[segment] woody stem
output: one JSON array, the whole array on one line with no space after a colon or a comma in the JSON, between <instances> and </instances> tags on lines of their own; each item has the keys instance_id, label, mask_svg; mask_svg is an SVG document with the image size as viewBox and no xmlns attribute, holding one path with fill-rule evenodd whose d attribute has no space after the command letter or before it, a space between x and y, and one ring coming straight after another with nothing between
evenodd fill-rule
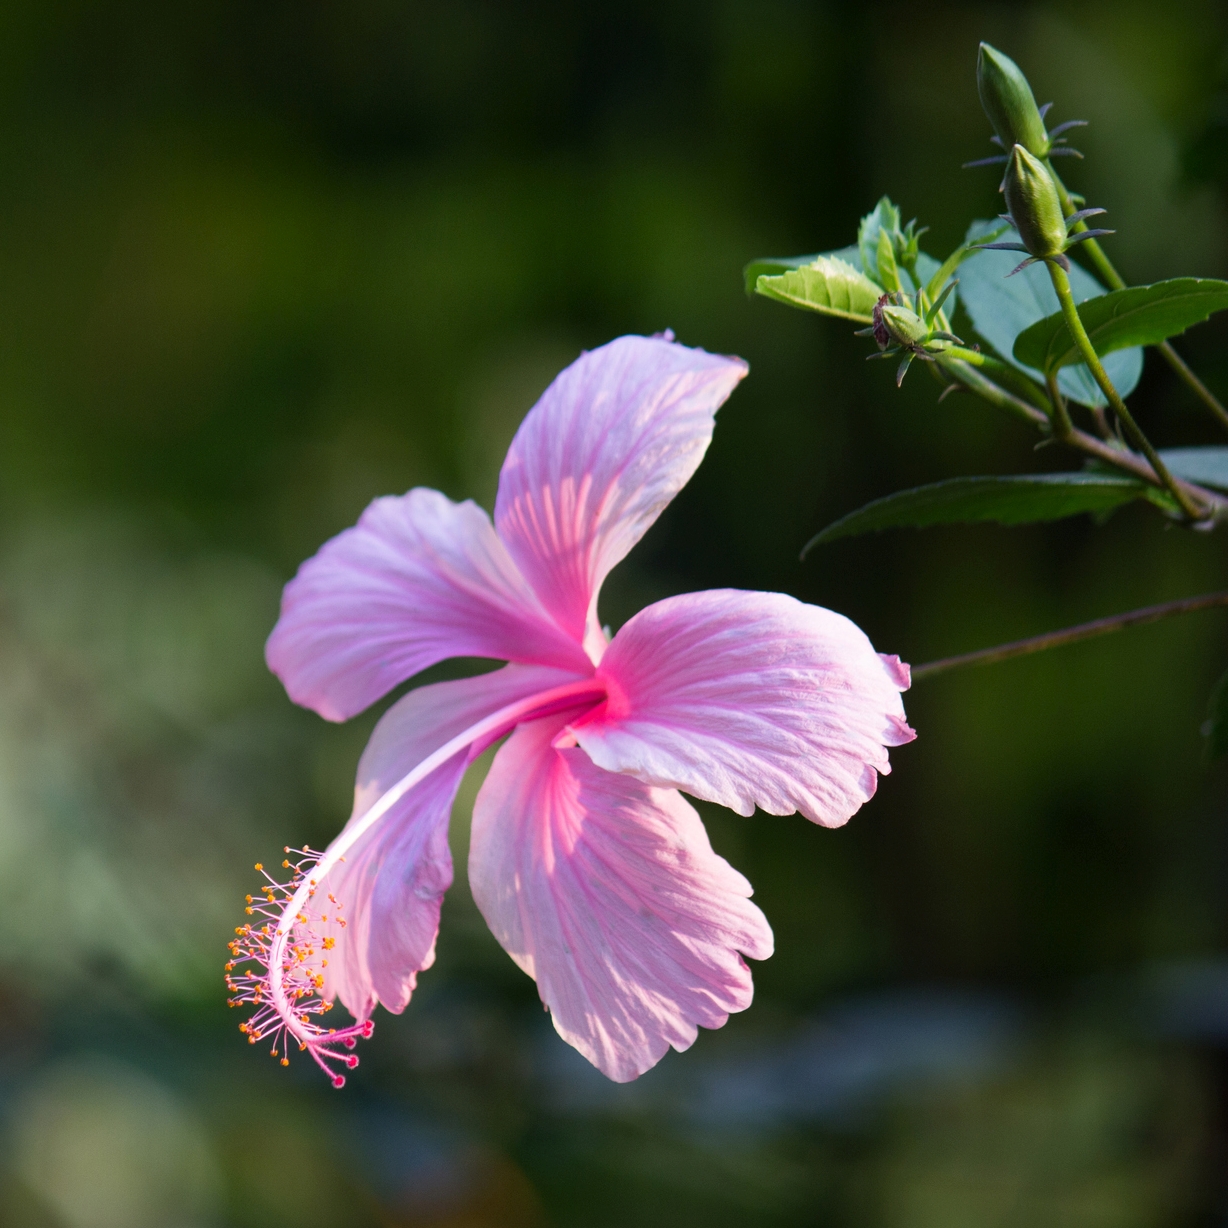
<instances>
[{"instance_id":1,"label":"woody stem","mask_svg":"<svg viewBox=\"0 0 1228 1228\"><path fill-rule=\"evenodd\" d=\"M1144 454L1159 480L1172 495L1185 515L1192 521L1205 520L1209 512L1179 486L1152 445L1136 422L1107 374L1079 316L1066 271L1054 260L1046 260L1046 265L1060 304L1066 326L1084 361L1127 432L1133 445Z\"/></svg>"},{"instance_id":2,"label":"woody stem","mask_svg":"<svg viewBox=\"0 0 1228 1228\"><path fill-rule=\"evenodd\" d=\"M1210 594L1146 607L1123 614L1106 617L1060 630L997 646L942 659L911 668L911 677L914 682L966 666L990 664L1074 643L1127 628L1161 620L1168 617L1228 605L1228 591Z\"/></svg>"}]
</instances>

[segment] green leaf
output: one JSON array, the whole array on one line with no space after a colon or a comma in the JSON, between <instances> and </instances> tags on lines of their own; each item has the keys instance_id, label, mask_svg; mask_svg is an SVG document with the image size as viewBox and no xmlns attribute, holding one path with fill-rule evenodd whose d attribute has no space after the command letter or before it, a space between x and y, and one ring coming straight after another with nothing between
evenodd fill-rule
<instances>
[{"instance_id":1,"label":"green leaf","mask_svg":"<svg viewBox=\"0 0 1228 1228\"><path fill-rule=\"evenodd\" d=\"M878 266L880 234L886 232L890 241L891 236L900 229L900 211L887 196L883 196L870 213L861 219L858 234L858 245L861 256L861 267L868 277L883 285Z\"/></svg>"},{"instance_id":2,"label":"green leaf","mask_svg":"<svg viewBox=\"0 0 1228 1228\"><path fill-rule=\"evenodd\" d=\"M1130 346L1156 345L1228 307L1228 282L1215 279L1185 277L1114 291L1079 303L1078 314L1098 355L1103 356ZM1018 336L1013 347L1014 358L1020 363L1050 372L1079 361L1079 353L1060 311L1033 324Z\"/></svg>"},{"instance_id":3,"label":"green leaf","mask_svg":"<svg viewBox=\"0 0 1228 1228\"><path fill-rule=\"evenodd\" d=\"M743 270L746 293L751 294L757 291L759 277L781 275L815 263L818 259L834 259L843 261L855 270L864 274L860 249L856 245L828 252L788 257L761 258L747 264ZM939 269L939 262L922 251L917 258L917 273L923 284L931 279ZM902 268L897 268L901 286L906 292L913 293L916 288L907 270ZM954 311L955 297L950 297L945 306L948 316ZM884 289L875 283L879 296Z\"/></svg>"},{"instance_id":4,"label":"green leaf","mask_svg":"<svg viewBox=\"0 0 1228 1228\"><path fill-rule=\"evenodd\" d=\"M880 229L876 247L876 263L878 274L876 279L887 291L898 291L902 288L891 235L886 229Z\"/></svg>"},{"instance_id":5,"label":"green leaf","mask_svg":"<svg viewBox=\"0 0 1228 1228\"><path fill-rule=\"evenodd\" d=\"M1206 738L1205 755L1208 762L1218 759L1228 750L1228 671L1218 681L1212 691L1208 703L1208 717L1200 730Z\"/></svg>"},{"instance_id":6,"label":"green leaf","mask_svg":"<svg viewBox=\"0 0 1228 1228\"><path fill-rule=\"evenodd\" d=\"M928 527L933 525L992 521L1006 525L1055 520L1083 513L1103 513L1147 494L1148 487L1134 479L1083 472L999 477L960 477L904 491L875 501L829 525L806 545L803 556L814 546L848 536L895 527Z\"/></svg>"},{"instance_id":7,"label":"green leaf","mask_svg":"<svg viewBox=\"0 0 1228 1228\"><path fill-rule=\"evenodd\" d=\"M743 268L745 292L750 295L756 292L759 276L775 276L813 263L822 256L841 259L863 272L859 248L856 245L824 253L816 253L787 257L764 257L752 261Z\"/></svg>"},{"instance_id":8,"label":"green leaf","mask_svg":"<svg viewBox=\"0 0 1228 1228\"><path fill-rule=\"evenodd\" d=\"M1059 311L1059 304L1044 265L1032 265L1013 276L1006 277L1020 260L1017 252L979 251L967 258L961 266L959 291L964 308L978 334L1005 360L1039 378L1041 372L1015 360L1013 353L1016 337L1031 325ZM1103 361L1107 372L1123 398L1135 388L1142 373L1142 348L1132 347L1110 355ZM1058 377L1059 386L1066 397L1082 405L1105 405L1105 399L1085 365L1081 364L1062 369ZM1076 303L1105 294L1104 289L1089 273L1073 264L1069 275ZM999 222L974 222L968 231L967 242L988 241L988 233L1001 228ZM1000 238L1012 242L1015 232L1007 230Z\"/></svg>"},{"instance_id":9,"label":"green leaf","mask_svg":"<svg viewBox=\"0 0 1228 1228\"><path fill-rule=\"evenodd\" d=\"M788 304L863 323L870 323L874 307L883 290L848 262L835 257L819 256L810 264L773 276L761 275L755 285L758 293Z\"/></svg>"},{"instance_id":10,"label":"green leaf","mask_svg":"<svg viewBox=\"0 0 1228 1228\"><path fill-rule=\"evenodd\" d=\"M926 294L931 301L935 300L962 263L974 254L970 246L972 239L966 238L964 242L958 247L939 265L936 261L931 262L935 265L925 278ZM1007 223L1003 223L977 236L977 241L986 242L996 241L1012 227ZM918 262L918 274L922 272Z\"/></svg>"},{"instance_id":11,"label":"green leaf","mask_svg":"<svg viewBox=\"0 0 1228 1228\"><path fill-rule=\"evenodd\" d=\"M1159 455L1173 474L1182 479L1219 490L1228 491L1228 447L1191 447L1162 450Z\"/></svg>"}]
</instances>

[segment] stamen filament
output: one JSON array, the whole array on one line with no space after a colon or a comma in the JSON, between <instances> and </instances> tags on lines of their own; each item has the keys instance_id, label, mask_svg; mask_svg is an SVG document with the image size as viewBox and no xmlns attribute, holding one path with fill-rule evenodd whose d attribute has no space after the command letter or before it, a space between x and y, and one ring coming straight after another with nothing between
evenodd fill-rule
<instances>
[{"instance_id":1,"label":"stamen filament","mask_svg":"<svg viewBox=\"0 0 1228 1228\"><path fill-rule=\"evenodd\" d=\"M370 1037L374 1025L368 1018L343 1029L323 1029L310 1018L331 1008L319 995L323 988L323 975L303 967L306 960L332 948L335 940L318 936L310 927L314 916L309 902L328 874L407 792L456 755L467 751L470 761L521 721L604 700L605 686L590 677L544 691L513 703L480 720L430 754L380 796L358 821L344 831L324 854L286 848L301 859L282 863L293 875L288 885L279 883L257 866L269 881L259 894L246 897L246 913L265 917L274 924L239 926L227 967L227 985L235 995L230 1004L254 1003L258 1011L241 1027L251 1043L272 1038L274 1056L280 1043L283 1065L288 1064L288 1035L313 1057L337 1088L346 1080L329 1065L331 1061L353 1069L359 1058L337 1051L337 1044L351 1050L359 1038ZM252 960L264 971L231 976L234 967ZM329 894L328 907L339 915L342 905ZM343 928L347 922L338 915L334 917ZM297 926L301 938L292 941Z\"/></svg>"}]
</instances>

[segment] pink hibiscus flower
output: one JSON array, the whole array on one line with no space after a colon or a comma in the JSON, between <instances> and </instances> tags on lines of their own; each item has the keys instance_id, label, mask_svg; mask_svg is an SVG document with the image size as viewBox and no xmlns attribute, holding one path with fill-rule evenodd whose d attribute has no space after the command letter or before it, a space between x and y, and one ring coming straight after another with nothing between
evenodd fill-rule
<instances>
[{"instance_id":1,"label":"pink hibiscus flower","mask_svg":"<svg viewBox=\"0 0 1228 1228\"><path fill-rule=\"evenodd\" d=\"M484 509L425 488L374 501L355 526L326 543L287 586L266 658L293 700L332 720L345 721L418 672L448 657L486 657L510 662L491 674L419 687L388 708L359 763L353 815L324 854L295 849L289 883L269 882L247 910L265 918L239 928L227 969L233 1000L257 1007L242 1029L287 1060L291 1040L309 1052L339 1087L377 1003L400 1013L434 954L442 897L453 879L447 824L462 773L481 752L506 735L474 807L469 872L474 899L504 950L535 980L558 1033L614 1081L629 1081L751 1003L753 980L743 957L765 959L773 937L744 877L713 851L697 812L679 790L750 816L756 808L838 827L872 796L891 747L912 740L899 693L910 685L907 665L875 652L864 633L842 616L780 594L721 590L672 597L640 611L609 641L596 615L599 586L696 470L711 439L716 411L747 372L745 362L674 344L671 338L626 336L584 355L560 374L523 421L502 468L493 524ZM358 1022L332 1030L317 1021L337 999Z\"/></svg>"}]
</instances>

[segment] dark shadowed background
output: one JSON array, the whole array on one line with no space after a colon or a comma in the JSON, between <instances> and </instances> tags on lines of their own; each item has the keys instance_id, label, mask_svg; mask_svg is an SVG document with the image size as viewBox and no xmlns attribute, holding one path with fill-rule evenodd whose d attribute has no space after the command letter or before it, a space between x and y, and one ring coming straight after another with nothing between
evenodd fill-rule
<instances>
[{"instance_id":1,"label":"dark shadowed background","mask_svg":"<svg viewBox=\"0 0 1228 1228\"><path fill-rule=\"evenodd\" d=\"M917 662L1228 583L1223 537L1170 530L1143 508L1041 528L903 531L796 555L813 530L874 496L947 475L1061 466L1021 426L914 373L901 392L846 326L743 295L739 267L753 256L843 247L883 191L932 227L922 246L939 257L1000 206L993 172L958 167L991 151L973 80L979 38L1018 58L1056 119L1089 118L1069 181L1110 212L1110 252L1130 280L1228 272L1228 14L1214 2L959 7L798 3L148 2L16 0L0 9L0 971L0 1222L8 1228L209 1228L304 1224L507 1228L687 1225L1126 1228L1227 1223L1228 1022L1226 768L1204 766L1199 729L1211 685L1228 664L1228 615L1209 613L1013 664L921 683L906 701L920 739L897 752L877 798L842 831L704 809L715 846L749 876L777 937L752 1009L627 1087L610 1086L554 1035L533 988L487 933L463 882L471 778L453 823L459 878L444 907L438 961L401 1018L384 1013L344 1093L300 1059L287 1071L242 1041L224 1001L221 965L257 860L278 861L283 843L324 845L348 814L355 762L377 712L337 728L293 707L261 661L283 582L374 497L424 483L489 505L513 429L558 368L613 335L673 328L681 341L746 357L753 372L723 410L703 469L608 585L601 616L616 626L647 601L705 586L779 589L848 613L885 649ZM1191 396L1149 355L1135 411L1163 445L1218 442ZM1228 324L1211 322L1178 343L1221 396L1228 393Z\"/></svg>"}]
</instances>

